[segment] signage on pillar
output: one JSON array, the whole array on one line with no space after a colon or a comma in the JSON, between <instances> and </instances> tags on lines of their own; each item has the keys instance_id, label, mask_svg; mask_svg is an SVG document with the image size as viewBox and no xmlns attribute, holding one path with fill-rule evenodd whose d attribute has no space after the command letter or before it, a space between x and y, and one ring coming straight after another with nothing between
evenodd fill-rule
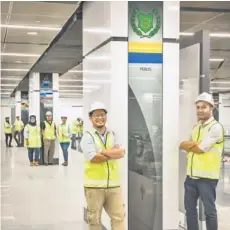
<instances>
[{"instance_id":1,"label":"signage on pillar","mask_svg":"<svg viewBox=\"0 0 230 230\"><path fill-rule=\"evenodd\" d=\"M21 91L21 119L25 125L28 124L29 118L29 98L28 91Z\"/></svg>"},{"instance_id":2,"label":"signage on pillar","mask_svg":"<svg viewBox=\"0 0 230 230\"><path fill-rule=\"evenodd\" d=\"M49 111L53 112L53 88L52 73L40 73L40 117L41 121L45 120L45 114L48 110Z\"/></svg>"},{"instance_id":3,"label":"signage on pillar","mask_svg":"<svg viewBox=\"0 0 230 230\"><path fill-rule=\"evenodd\" d=\"M129 205L129 230L136 230L144 229L153 230L158 230L162 229L162 114L162 95L163 91L162 80L162 28L163 2L141 2L129 2L129 34L128 38L129 52L128 58L129 60L129 88L128 111L128 130L129 140L128 147L129 189L128 193Z\"/></svg>"}]
</instances>

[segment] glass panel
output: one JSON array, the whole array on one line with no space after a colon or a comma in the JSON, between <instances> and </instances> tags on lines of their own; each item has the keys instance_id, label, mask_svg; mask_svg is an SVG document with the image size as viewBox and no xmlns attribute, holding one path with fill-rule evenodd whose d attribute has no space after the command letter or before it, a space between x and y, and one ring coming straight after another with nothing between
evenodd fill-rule
<instances>
[{"instance_id":1,"label":"glass panel","mask_svg":"<svg viewBox=\"0 0 230 230\"><path fill-rule=\"evenodd\" d=\"M128 129L129 140L128 147L129 152L128 156L129 178L128 190L129 204L129 230L158 230L162 229L162 2L129 2L129 72Z\"/></svg>"}]
</instances>

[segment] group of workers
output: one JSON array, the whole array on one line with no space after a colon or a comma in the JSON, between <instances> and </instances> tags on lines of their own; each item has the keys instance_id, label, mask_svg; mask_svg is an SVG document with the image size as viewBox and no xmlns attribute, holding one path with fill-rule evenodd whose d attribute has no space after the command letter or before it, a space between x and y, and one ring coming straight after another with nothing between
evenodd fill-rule
<instances>
[{"instance_id":1,"label":"group of workers","mask_svg":"<svg viewBox=\"0 0 230 230\"><path fill-rule=\"evenodd\" d=\"M125 225L124 221L125 213L124 204L121 193L119 173L119 159L123 158L125 154L125 149L117 143L115 133L106 127L107 115L108 111L104 104L100 102L92 103L89 113L89 118L92 123L92 129L85 131L81 141L81 149L84 154L84 183L85 195L87 203L87 217L89 230L102 230L101 217L103 207L111 219L111 228L114 230L125 230ZM206 230L218 230L218 225L217 212L215 203L216 197L216 189L220 175L221 158L224 145L224 131L222 125L214 119L213 114L214 101L211 94L204 93L199 96L195 102L198 121L191 132L191 138L181 142L179 147L187 153L187 176L184 184L185 190L185 194L184 201L186 213L188 230L199 230L197 207L198 200L200 197L204 205L206 220ZM29 124L25 128L25 136L26 144L29 150L31 165L33 161L37 162L38 153L35 149L41 147L40 136L40 127L36 125L36 117L31 115ZM46 115L47 119L42 126L42 133L44 142L45 164L52 163L52 159L54 150L55 131L56 127L52 120L52 115L49 111ZM66 123L66 117L62 117L62 124L58 126L58 133L59 139L63 152L65 161L63 165L68 165L68 148L70 144L71 133L69 127ZM48 151L52 152L48 162ZM33 151L35 151L35 160L32 156Z\"/></svg>"},{"instance_id":2,"label":"group of workers","mask_svg":"<svg viewBox=\"0 0 230 230\"><path fill-rule=\"evenodd\" d=\"M68 149L70 145L72 138L72 145L76 150L76 139L80 141L83 131L83 122L79 117L76 122L74 120L72 128L67 123L67 116L61 116L61 124L57 126L53 120L52 112L48 111L46 114L46 120L39 125L37 122L35 114L30 116L28 124L24 126L23 122L21 121L19 116L17 116L13 127L10 122L9 117L7 117L4 126L4 131L6 138L6 147L12 147L12 135L14 130L14 136L18 147L22 147L24 145L28 150L28 155L30 166L39 166L40 156L40 150L43 144L44 162L45 167L46 166L54 164L55 144L57 138L58 138L63 154L64 161L62 165L64 166L68 166Z\"/></svg>"}]
</instances>

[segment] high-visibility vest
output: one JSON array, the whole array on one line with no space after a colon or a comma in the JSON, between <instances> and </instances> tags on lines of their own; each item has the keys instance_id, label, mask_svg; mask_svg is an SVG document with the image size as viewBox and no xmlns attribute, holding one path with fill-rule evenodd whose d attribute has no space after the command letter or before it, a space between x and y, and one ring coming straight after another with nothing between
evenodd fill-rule
<instances>
[{"instance_id":1,"label":"high-visibility vest","mask_svg":"<svg viewBox=\"0 0 230 230\"><path fill-rule=\"evenodd\" d=\"M12 134L12 128L10 124L6 122L4 124L4 133L7 134Z\"/></svg>"},{"instance_id":2,"label":"high-visibility vest","mask_svg":"<svg viewBox=\"0 0 230 230\"><path fill-rule=\"evenodd\" d=\"M105 162L101 163L92 163L85 159L84 162L84 186L87 188L109 188L118 187L120 186L119 171L119 164L117 160L109 160ZM113 133L107 131L105 145L104 143L99 135L94 132L88 132L92 137L94 141L96 151L98 151L101 149L105 150L106 149L110 149L113 147L114 137Z\"/></svg>"},{"instance_id":3,"label":"high-visibility vest","mask_svg":"<svg viewBox=\"0 0 230 230\"><path fill-rule=\"evenodd\" d=\"M56 139L55 132L55 125L53 121L51 124L46 121L43 123L45 123L44 138L46 140L54 140Z\"/></svg>"},{"instance_id":4,"label":"high-visibility vest","mask_svg":"<svg viewBox=\"0 0 230 230\"><path fill-rule=\"evenodd\" d=\"M15 128L15 131L22 131L22 130L24 126L23 122L19 120L20 121L16 120L14 124Z\"/></svg>"},{"instance_id":5,"label":"high-visibility vest","mask_svg":"<svg viewBox=\"0 0 230 230\"><path fill-rule=\"evenodd\" d=\"M62 124L58 126L58 134L60 143L67 143L71 141L70 132L70 128L68 124ZM63 135L64 134L70 135L68 137Z\"/></svg>"},{"instance_id":6,"label":"high-visibility vest","mask_svg":"<svg viewBox=\"0 0 230 230\"><path fill-rule=\"evenodd\" d=\"M224 146L224 130L223 132L223 136L220 142L216 143L214 143L211 149L207 152L203 153L199 153L189 152L187 158L188 156L187 171L187 175L193 177L203 178L214 179L219 179L220 174L220 170L222 155L223 150ZM200 124L198 124L194 127L192 136L192 140L195 141L201 142L208 133L210 129L211 129L213 125L221 125L215 120L214 120L202 128Z\"/></svg>"},{"instance_id":7,"label":"high-visibility vest","mask_svg":"<svg viewBox=\"0 0 230 230\"><path fill-rule=\"evenodd\" d=\"M79 126L78 121L73 121L72 126L72 134L78 134L79 130Z\"/></svg>"},{"instance_id":8,"label":"high-visibility vest","mask_svg":"<svg viewBox=\"0 0 230 230\"><path fill-rule=\"evenodd\" d=\"M41 146L41 131L39 126L32 126L28 124L27 124L25 128L26 129L28 129L28 141L29 145L27 147L25 144L25 147L32 148L40 148Z\"/></svg>"}]
</instances>

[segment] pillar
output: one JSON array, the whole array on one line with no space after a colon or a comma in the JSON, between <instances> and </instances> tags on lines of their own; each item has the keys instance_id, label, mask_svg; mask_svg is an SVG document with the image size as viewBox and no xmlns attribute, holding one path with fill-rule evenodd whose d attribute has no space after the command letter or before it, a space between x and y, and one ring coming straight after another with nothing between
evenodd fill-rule
<instances>
[{"instance_id":1,"label":"pillar","mask_svg":"<svg viewBox=\"0 0 230 230\"><path fill-rule=\"evenodd\" d=\"M127 128L128 119L127 115L128 111L128 51L128 45L127 41L128 31L128 2L114 2L84 2L83 5L83 66L84 107L85 127L87 129L92 127L92 126L88 118L88 111L91 103L98 101L104 102L108 109L108 122L107 126L114 131L118 142L120 144L127 149L127 141L128 135ZM127 191L128 187L127 156L121 161L121 167L122 187L126 213L128 212ZM102 217L102 222L105 228L106 229L110 229L110 220L106 213L103 210ZM95 16L95 12L100 12L96 18Z\"/></svg>"},{"instance_id":2,"label":"pillar","mask_svg":"<svg viewBox=\"0 0 230 230\"><path fill-rule=\"evenodd\" d=\"M21 118L21 91L16 91L15 95L15 99L16 105L15 112L16 116L20 116ZM14 119L15 121L15 118Z\"/></svg>"},{"instance_id":3,"label":"pillar","mask_svg":"<svg viewBox=\"0 0 230 230\"><path fill-rule=\"evenodd\" d=\"M53 114L53 119L57 126L60 122L59 105L59 74L55 73L38 73L34 72L30 74L29 79L29 99L30 103L29 112L30 115L36 115L37 121L38 125L39 124L45 120L45 113L50 110ZM59 157L59 145L57 141L56 145L56 149L55 153L54 158L58 159Z\"/></svg>"}]
</instances>

